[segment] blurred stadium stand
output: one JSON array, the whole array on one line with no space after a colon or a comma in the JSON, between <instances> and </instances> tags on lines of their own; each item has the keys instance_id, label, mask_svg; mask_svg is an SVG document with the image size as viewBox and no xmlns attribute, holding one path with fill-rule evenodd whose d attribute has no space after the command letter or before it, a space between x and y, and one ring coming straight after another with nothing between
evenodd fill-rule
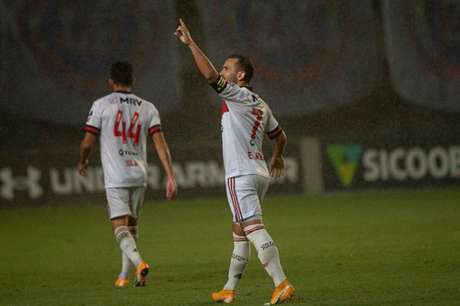
<instances>
[{"instance_id":1,"label":"blurred stadium stand","mask_svg":"<svg viewBox=\"0 0 460 306\"><path fill-rule=\"evenodd\" d=\"M101 195L100 181L85 183L69 172L76 164L83 123L93 101L108 92L107 73L110 63L117 60L129 60L134 64L137 76L136 93L156 104L161 114L166 136L171 145L173 157L179 164L177 169L184 172L183 195L221 194L223 187L218 173L214 176L208 174L221 170L219 108L218 99L196 71L190 55L173 35L179 15L188 23L195 38L218 67L229 53L242 53L251 56L256 68L253 84L257 91L271 106L290 138L290 176L272 189L281 192L305 192L307 164L315 164L302 155L302 138L318 138L323 145L318 162L328 160L328 145L360 143L360 149L376 147L383 149L418 147L424 149L429 163L431 149L439 146L451 157L447 163L442 160L444 152L432 157L435 169L449 164L450 177L439 177L427 170L428 179L421 185L415 182L402 183L403 179L379 185L356 185L357 189L408 186L440 186L458 184L456 149L460 133L460 1L445 0L369 1L356 0L328 1L240 1L61 1L1 0L0 4L1 40L0 85L3 93L0 108L0 204L72 201L93 199ZM340 163L322 166L324 185L319 191L349 188L352 184L338 174L340 165L349 162L345 153ZM327 183L328 177L333 177L342 184ZM98 155L93 153L92 162L98 166ZM414 159L415 167L421 161Z\"/></svg>"}]
</instances>

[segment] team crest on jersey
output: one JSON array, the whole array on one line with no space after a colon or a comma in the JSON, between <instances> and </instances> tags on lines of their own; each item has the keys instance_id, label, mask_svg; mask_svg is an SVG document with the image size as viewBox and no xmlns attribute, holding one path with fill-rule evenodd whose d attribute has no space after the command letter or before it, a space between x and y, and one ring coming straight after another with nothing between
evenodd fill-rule
<instances>
[{"instance_id":1,"label":"team crest on jersey","mask_svg":"<svg viewBox=\"0 0 460 306\"><path fill-rule=\"evenodd\" d=\"M36 1L32 6L29 1L25 1L24 7L18 17L22 39L27 43L38 69L43 72L59 87L70 94L82 97L93 97L104 93L107 88L108 71L111 64L119 60L127 60L132 62L136 68L136 74L141 74L143 67L150 68L144 63L152 61L156 54L158 40L151 38L156 36L159 28L157 24L161 9L150 4L144 4L139 1ZM143 64L137 66L136 61Z\"/></svg>"}]
</instances>

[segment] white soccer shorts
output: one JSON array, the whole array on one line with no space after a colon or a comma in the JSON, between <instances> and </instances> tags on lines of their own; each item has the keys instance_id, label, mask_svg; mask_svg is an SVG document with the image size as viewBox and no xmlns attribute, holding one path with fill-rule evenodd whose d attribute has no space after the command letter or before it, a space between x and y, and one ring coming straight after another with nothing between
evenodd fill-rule
<instances>
[{"instance_id":1,"label":"white soccer shorts","mask_svg":"<svg viewBox=\"0 0 460 306\"><path fill-rule=\"evenodd\" d=\"M253 218L262 218L262 213L261 204L270 184L270 178L258 175L243 175L241 176L231 177L226 179L226 190L228 202L230 208L233 216L233 223L240 223Z\"/></svg>"},{"instance_id":2,"label":"white soccer shorts","mask_svg":"<svg viewBox=\"0 0 460 306\"><path fill-rule=\"evenodd\" d=\"M139 216L141 208L143 204L145 191L145 187L126 187L122 188L106 188L106 194L108 206L108 210L109 218L112 219L122 216L127 215L137 219Z\"/></svg>"}]
</instances>

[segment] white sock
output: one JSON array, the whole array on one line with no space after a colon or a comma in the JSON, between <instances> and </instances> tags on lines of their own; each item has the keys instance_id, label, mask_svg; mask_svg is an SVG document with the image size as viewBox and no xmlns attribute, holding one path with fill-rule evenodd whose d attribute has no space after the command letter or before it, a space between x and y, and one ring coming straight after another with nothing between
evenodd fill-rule
<instances>
[{"instance_id":1,"label":"white sock","mask_svg":"<svg viewBox=\"0 0 460 306\"><path fill-rule=\"evenodd\" d=\"M233 233L234 246L233 253L231 258L230 263L228 274L228 280L224 287L224 290L234 290L237 285L242 277L244 271L250 256L250 247L249 242L246 237L237 235Z\"/></svg>"},{"instance_id":2,"label":"white sock","mask_svg":"<svg viewBox=\"0 0 460 306\"><path fill-rule=\"evenodd\" d=\"M263 224L254 224L246 227L244 229L246 236L251 242L255 247L258 253L258 257L260 261L269 275L272 279L275 287L277 286L286 279L286 275L285 275L280 263L279 255L279 251L271 237L265 229Z\"/></svg>"},{"instance_id":3,"label":"white sock","mask_svg":"<svg viewBox=\"0 0 460 306\"><path fill-rule=\"evenodd\" d=\"M122 251L122 266L121 271L119 275L120 278L128 279L129 278L129 274L133 265L127 255Z\"/></svg>"},{"instance_id":4,"label":"white sock","mask_svg":"<svg viewBox=\"0 0 460 306\"><path fill-rule=\"evenodd\" d=\"M120 247L123 252L136 267L143 261L137 249L137 246L135 241L127 226L120 226L115 229L114 233L117 241Z\"/></svg>"},{"instance_id":5,"label":"white sock","mask_svg":"<svg viewBox=\"0 0 460 306\"><path fill-rule=\"evenodd\" d=\"M130 271L133 266L127 255L122 251L122 265L121 272L119 276L121 278L125 278L125 279L129 278ZM138 226L129 226L128 228L131 234L136 242L138 241Z\"/></svg>"}]
</instances>

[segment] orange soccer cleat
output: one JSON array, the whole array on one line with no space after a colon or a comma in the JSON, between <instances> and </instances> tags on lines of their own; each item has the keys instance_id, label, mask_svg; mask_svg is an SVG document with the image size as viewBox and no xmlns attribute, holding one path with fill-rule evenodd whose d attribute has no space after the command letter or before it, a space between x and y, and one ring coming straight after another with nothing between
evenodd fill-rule
<instances>
[{"instance_id":1,"label":"orange soccer cleat","mask_svg":"<svg viewBox=\"0 0 460 306\"><path fill-rule=\"evenodd\" d=\"M147 263L143 262L141 262L138 266L136 272L136 279L134 285L136 287L142 287L146 285L146 278L149 272L150 267Z\"/></svg>"},{"instance_id":2,"label":"orange soccer cleat","mask_svg":"<svg viewBox=\"0 0 460 306\"><path fill-rule=\"evenodd\" d=\"M120 277L119 276L115 282L114 286L117 288L122 288L126 287L129 283L129 280L125 278Z\"/></svg>"},{"instance_id":3,"label":"orange soccer cleat","mask_svg":"<svg viewBox=\"0 0 460 306\"><path fill-rule=\"evenodd\" d=\"M276 287L273 292L271 297L270 304L280 304L288 301L294 296L295 292L295 290L291 283L286 279Z\"/></svg>"},{"instance_id":4,"label":"orange soccer cleat","mask_svg":"<svg viewBox=\"0 0 460 306\"><path fill-rule=\"evenodd\" d=\"M213 292L211 295L212 300L215 302L221 302L229 304L234 302L235 298L236 295L235 290L224 290L224 289L217 292Z\"/></svg>"}]
</instances>

